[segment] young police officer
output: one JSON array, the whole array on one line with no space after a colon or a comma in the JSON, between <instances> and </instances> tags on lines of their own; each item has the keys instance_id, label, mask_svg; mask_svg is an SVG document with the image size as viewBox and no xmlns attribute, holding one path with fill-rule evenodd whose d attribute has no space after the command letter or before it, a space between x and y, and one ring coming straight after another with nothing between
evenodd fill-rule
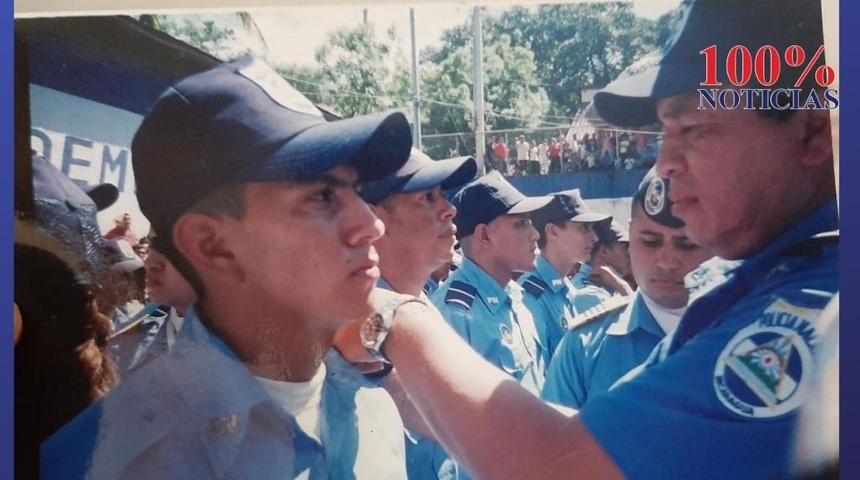
<instances>
[{"instance_id":1,"label":"young police officer","mask_svg":"<svg viewBox=\"0 0 860 480\"><path fill-rule=\"evenodd\" d=\"M551 195L553 200L546 206L530 215L539 235L538 246L541 252L536 261L536 268L521 277L520 282L525 291L524 302L534 316L544 354L544 361L547 366L576 313L572 303L574 288L567 276L576 263L587 260L596 241L593 224L610 220L611 216L590 211L581 198L579 190L568 190Z\"/></svg>"},{"instance_id":2,"label":"young police officer","mask_svg":"<svg viewBox=\"0 0 860 480\"><path fill-rule=\"evenodd\" d=\"M391 397L381 389L368 388L361 375L329 348L337 326L372 311L367 297L378 278L378 258L372 244L383 234L383 226L357 194L357 182L382 177L398 169L408 157L412 135L402 114L378 114L327 123L316 108L263 62L248 56L185 79L166 91L143 121L131 145L140 206L159 234L155 243L194 287L197 299L172 350L137 371L108 396L77 417L42 446L42 478L146 479L229 478L404 478L403 428Z\"/></svg>"},{"instance_id":3,"label":"young police officer","mask_svg":"<svg viewBox=\"0 0 860 480\"><path fill-rule=\"evenodd\" d=\"M653 169L646 175L633 197L630 226L630 253L633 275L639 287L624 310L615 310L569 331L548 369L547 380L541 395L544 399L578 409L597 394L607 390L626 373L643 362L662 338L676 328L687 306L688 296L684 283L684 277L710 256L707 250L690 242L684 233L684 222L671 214L671 203L668 199L669 182L659 177Z\"/></svg>"}]
</instances>

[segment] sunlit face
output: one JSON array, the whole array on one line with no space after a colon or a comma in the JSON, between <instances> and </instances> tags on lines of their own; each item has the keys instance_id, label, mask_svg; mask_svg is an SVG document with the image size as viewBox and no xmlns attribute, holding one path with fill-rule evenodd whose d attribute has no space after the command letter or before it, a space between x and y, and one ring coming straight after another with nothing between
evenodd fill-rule
<instances>
[{"instance_id":1,"label":"sunlit face","mask_svg":"<svg viewBox=\"0 0 860 480\"><path fill-rule=\"evenodd\" d=\"M698 109L698 97L695 93L674 96L658 101L657 112L664 129L664 142L656 164L659 175L672 179L670 197L674 204L672 213L685 221L690 239L726 258L738 258L756 251L784 228L786 205L794 205L798 196L797 186L803 184L807 173L796 159L802 157L805 131L798 114L784 121L762 118L759 113L750 110Z\"/></svg>"},{"instance_id":2,"label":"sunlit face","mask_svg":"<svg viewBox=\"0 0 860 480\"><path fill-rule=\"evenodd\" d=\"M537 242L539 235L527 214L517 214L513 215L501 215L487 224L487 232L492 246L492 250L497 258L504 267L512 272L517 271L528 271L534 269L537 250Z\"/></svg>"},{"instance_id":3,"label":"sunlit face","mask_svg":"<svg viewBox=\"0 0 860 480\"><path fill-rule=\"evenodd\" d=\"M629 246L632 272L639 288L658 304L666 308L679 308L687 305L688 295L683 282L684 277L701 263L711 257L710 252L690 241L685 234L683 228L671 228L656 222L649 217L637 206L634 210L629 229L630 241Z\"/></svg>"},{"instance_id":4,"label":"sunlit face","mask_svg":"<svg viewBox=\"0 0 860 480\"><path fill-rule=\"evenodd\" d=\"M604 247L604 253L605 263L611 267L616 273L622 277L625 277L631 273L631 263L629 249L629 243L620 241Z\"/></svg>"},{"instance_id":5,"label":"sunlit face","mask_svg":"<svg viewBox=\"0 0 860 480\"><path fill-rule=\"evenodd\" d=\"M185 279L168 259L154 248L151 248L149 253L144 262L146 273L146 286L150 299L154 302L176 308L182 311L194 302L196 296L191 285Z\"/></svg>"},{"instance_id":6,"label":"sunlit face","mask_svg":"<svg viewBox=\"0 0 860 480\"><path fill-rule=\"evenodd\" d=\"M597 240L596 232L594 232L592 223L586 223L567 221L559 227L555 229L557 233L557 237L553 238L548 237L547 242L547 248L556 251L563 260L571 266L578 262L587 261L591 254L594 244Z\"/></svg>"},{"instance_id":7,"label":"sunlit face","mask_svg":"<svg viewBox=\"0 0 860 480\"><path fill-rule=\"evenodd\" d=\"M310 182L284 182L248 183L246 190L246 214L240 219L225 219L225 235L243 281L249 283L243 290L262 308L281 313L285 318L302 319L326 327L336 327L346 320L368 315L372 310L368 297L379 276L378 257L373 244L384 233L384 226L357 193L357 175L354 167L341 165Z\"/></svg>"},{"instance_id":8,"label":"sunlit face","mask_svg":"<svg viewBox=\"0 0 860 480\"><path fill-rule=\"evenodd\" d=\"M399 255L408 255L426 268L427 273L453 260L456 228L453 222L456 210L444 196L439 186L410 193L393 194L382 204L373 208L385 225L385 240L391 244L390 248L397 251Z\"/></svg>"}]
</instances>

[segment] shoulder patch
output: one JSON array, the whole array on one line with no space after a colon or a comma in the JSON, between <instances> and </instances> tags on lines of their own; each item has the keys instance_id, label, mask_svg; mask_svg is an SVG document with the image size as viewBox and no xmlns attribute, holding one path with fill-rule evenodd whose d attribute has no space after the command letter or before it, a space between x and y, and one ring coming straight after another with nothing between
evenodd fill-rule
<instances>
[{"instance_id":1,"label":"shoulder patch","mask_svg":"<svg viewBox=\"0 0 860 480\"><path fill-rule=\"evenodd\" d=\"M607 314L625 307L631 301L631 297L615 295L611 297L599 304L573 317L568 323L568 329L573 329L587 324L597 319L602 318Z\"/></svg>"},{"instance_id":2,"label":"shoulder patch","mask_svg":"<svg viewBox=\"0 0 860 480\"><path fill-rule=\"evenodd\" d=\"M789 413L801 405L814 368L812 352L818 340L815 330L815 323L822 310L793 305L780 297L766 309L760 319L737 332L724 348L717 360L714 373L714 388L720 402L733 413L749 418L771 418Z\"/></svg>"},{"instance_id":3,"label":"shoulder patch","mask_svg":"<svg viewBox=\"0 0 860 480\"><path fill-rule=\"evenodd\" d=\"M444 299L446 303L451 303L459 305L466 309L470 309L477 295L477 289L473 286L467 283L460 281L453 281L448 288Z\"/></svg>"},{"instance_id":4,"label":"shoulder patch","mask_svg":"<svg viewBox=\"0 0 860 480\"><path fill-rule=\"evenodd\" d=\"M524 282L522 286L526 292L534 297L539 299L545 292L549 287L546 283L536 275L530 275Z\"/></svg>"}]
</instances>

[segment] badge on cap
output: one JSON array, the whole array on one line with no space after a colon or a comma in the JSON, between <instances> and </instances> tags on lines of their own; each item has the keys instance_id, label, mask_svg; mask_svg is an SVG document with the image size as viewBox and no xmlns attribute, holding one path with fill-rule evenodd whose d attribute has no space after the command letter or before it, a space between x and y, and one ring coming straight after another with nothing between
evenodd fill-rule
<instances>
[{"instance_id":1,"label":"badge on cap","mask_svg":"<svg viewBox=\"0 0 860 480\"><path fill-rule=\"evenodd\" d=\"M284 107L297 112L319 117L323 117L322 113L314 105L314 104L279 75L268 65L263 62L255 60L248 66L240 70L239 73L246 78L256 84L268 94L274 101Z\"/></svg>"},{"instance_id":2,"label":"badge on cap","mask_svg":"<svg viewBox=\"0 0 860 480\"><path fill-rule=\"evenodd\" d=\"M666 194L666 187L663 179L656 175L650 182L646 191L643 202L644 209L649 216L655 216L659 214L663 211L666 202L665 198Z\"/></svg>"}]
</instances>

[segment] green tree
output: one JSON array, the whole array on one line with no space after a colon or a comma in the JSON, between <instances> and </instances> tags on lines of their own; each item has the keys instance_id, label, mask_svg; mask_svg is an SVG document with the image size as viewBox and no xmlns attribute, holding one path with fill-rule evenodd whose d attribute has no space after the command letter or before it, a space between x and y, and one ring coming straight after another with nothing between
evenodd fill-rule
<instances>
[{"instance_id":1,"label":"green tree","mask_svg":"<svg viewBox=\"0 0 860 480\"><path fill-rule=\"evenodd\" d=\"M496 16L486 15L483 21L484 44L491 44L506 35L512 46L529 49L533 54L538 84L544 87L550 100L547 118L560 123L572 117L579 107L583 88L603 86L616 77L621 71L647 52L655 50L668 38L669 13L656 22L634 16L631 3L592 3L543 5L534 7L513 7ZM438 63L451 55L458 49L471 44L471 25L466 24L447 30L443 35L443 46L422 52L423 58Z\"/></svg>"},{"instance_id":2,"label":"green tree","mask_svg":"<svg viewBox=\"0 0 860 480\"><path fill-rule=\"evenodd\" d=\"M485 110L485 122L487 130L519 128L529 129L541 126L549 102L546 94L537 76L532 52L526 48L513 45L509 36L503 35L484 43L483 51L483 71ZM449 48L439 63L426 62L422 63L422 110L423 114L422 131L427 134L447 133L460 133L456 147L460 154L474 153L474 138L472 132L474 127L473 106L474 71L472 47L471 43L455 48ZM432 155L445 156L452 147L449 142L444 148L428 142L427 151Z\"/></svg>"},{"instance_id":3,"label":"green tree","mask_svg":"<svg viewBox=\"0 0 860 480\"><path fill-rule=\"evenodd\" d=\"M503 33L510 30L517 32L524 45L528 45L534 53L539 70L539 76L547 86L547 90L553 104L553 113L560 115L573 115L579 106L581 89L604 86L617 76L621 71L642 55L657 48L658 30L654 28L654 22L635 16L630 3L609 2L601 3L541 5L533 13L523 9L517 9L506 12L499 18L498 27Z\"/></svg>"},{"instance_id":4,"label":"green tree","mask_svg":"<svg viewBox=\"0 0 860 480\"><path fill-rule=\"evenodd\" d=\"M250 13L244 12L235 13L162 15L145 14L138 16L138 20L147 25L170 35L217 58L227 61L248 53L252 53L258 56L266 57L268 53L268 47Z\"/></svg>"},{"instance_id":5,"label":"green tree","mask_svg":"<svg viewBox=\"0 0 860 480\"><path fill-rule=\"evenodd\" d=\"M318 101L322 104L331 106L341 115L348 117L397 108L411 111L411 84L406 57L397 46L397 31L390 27L384 40L377 39L373 23L365 23L354 27L345 27L329 34L326 43L316 51L315 57L319 67L318 73L305 78L312 81L319 81L317 89Z\"/></svg>"}]
</instances>

